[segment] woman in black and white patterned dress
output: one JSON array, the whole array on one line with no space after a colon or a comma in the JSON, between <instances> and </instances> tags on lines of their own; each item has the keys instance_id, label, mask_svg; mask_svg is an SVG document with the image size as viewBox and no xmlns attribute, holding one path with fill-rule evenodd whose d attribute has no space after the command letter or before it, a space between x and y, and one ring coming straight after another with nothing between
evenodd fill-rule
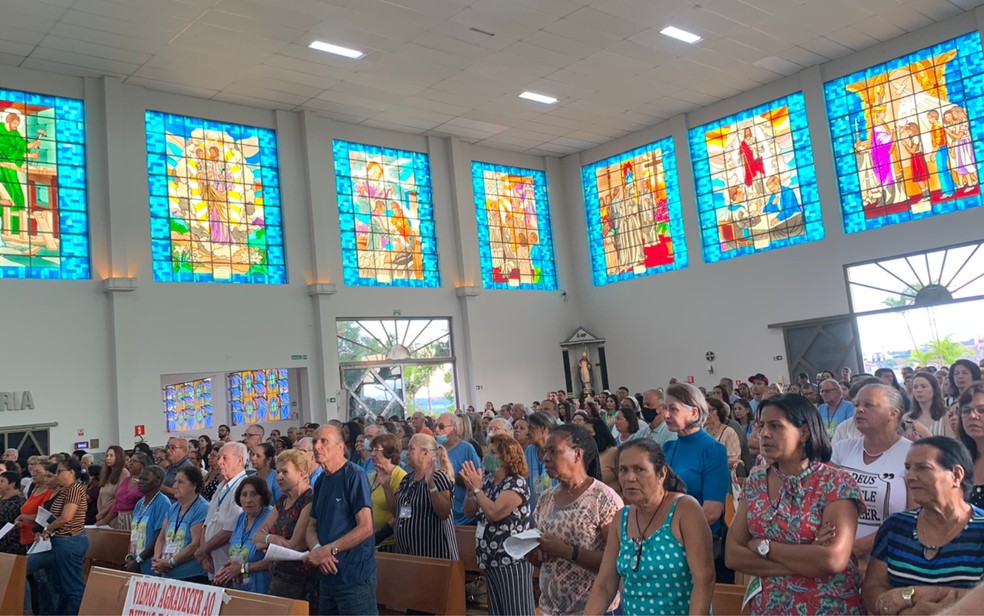
<instances>
[{"instance_id":1,"label":"woman in black and white patterned dress","mask_svg":"<svg viewBox=\"0 0 984 616\"><path fill-rule=\"evenodd\" d=\"M396 552L408 555L458 560L458 554L452 513L454 482L453 468L444 447L437 444L433 436L425 434L415 434L410 440L408 451L408 463L410 470L401 483L397 493L397 523L395 529Z\"/></svg>"},{"instance_id":2,"label":"woman in black and white patterned dress","mask_svg":"<svg viewBox=\"0 0 984 616\"><path fill-rule=\"evenodd\" d=\"M465 503L465 515L479 519L476 534L476 549L480 568L484 570L488 587L489 615L531 615L535 613L532 579L533 568L529 561L510 557L504 547L505 539L530 528L529 486L526 480L528 470L523 449L515 439L505 434L497 434L491 438L482 462L482 469L478 469L470 462L465 462L459 475L469 491Z\"/></svg>"}]
</instances>

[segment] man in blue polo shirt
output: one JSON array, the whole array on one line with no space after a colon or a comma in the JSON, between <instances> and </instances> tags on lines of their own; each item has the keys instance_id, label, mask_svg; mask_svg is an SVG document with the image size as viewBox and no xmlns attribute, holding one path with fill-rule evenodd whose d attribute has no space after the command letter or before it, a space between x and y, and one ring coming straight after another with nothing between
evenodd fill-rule
<instances>
[{"instance_id":1,"label":"man in blue polo shirt","mask_svg":"<svg viewBox=\"0 0 984 616\"><path fill-rule=\"evenodd\" d=\"M319 615L347 614L377 615L376 592L377 576L372 515L371 489L364 470L346 459L344 442L340 430L333 425L326 425L315 431L314 444L315 460L325 471L314 490L311 514L314 523L308 525L306 539L310 549L309 562L318 568L320 573Z\"/></svg>"}]
</instances>

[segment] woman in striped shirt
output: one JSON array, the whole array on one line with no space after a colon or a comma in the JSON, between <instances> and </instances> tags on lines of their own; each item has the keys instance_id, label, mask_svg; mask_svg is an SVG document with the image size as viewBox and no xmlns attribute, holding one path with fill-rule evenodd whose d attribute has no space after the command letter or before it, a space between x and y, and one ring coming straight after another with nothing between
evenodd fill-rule
<instances>
[{"instance_id":1,"label":"woman in striped shirt","mask_svg":"<svg viewBox=\"0 0 984 616\"><path fill-rule=\"evenodd\" d=\"M965 445L948 437L934 436L919 440L911 446L905 462L907 490L919 508L891 515L879 528L863 585L862 596L866 608L873 614L935 613L953 604L984 578L984 512L965 501L973 485L973 463ZM984 407L963 407L960 411L979 421L984 421Z\"/></svg>"},{"instance_id":2,"label":"woman in striped shirt","mask_svg":"<svg viewBox=\"0 0 984 616\"><path fill-rule=\"evenodd\" d=\"M454 484L454 472L445 449L437 444L433 436L419 433L411 437L408 449L408 464L411 470L401 482L397 495L397 524L395 530L396 552L409 555L458 560L458 554L452 514L452 507Z\"/></svg>"}]
</instances>

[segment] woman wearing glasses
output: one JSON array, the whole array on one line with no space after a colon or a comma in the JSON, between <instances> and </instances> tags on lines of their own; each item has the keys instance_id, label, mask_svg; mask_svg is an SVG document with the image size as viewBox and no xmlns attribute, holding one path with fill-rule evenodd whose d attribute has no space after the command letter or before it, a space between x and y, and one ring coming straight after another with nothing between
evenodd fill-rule
<instances>
[{"instance_id":1,"label":"woman wearing glasses","mask_svg":"<svg viewBox=\"0 0 984 616\"><path fill-rule=\"evenodd\" d=\"M619 479L627 506L622 509L618 524L611 525L603 560L586 608L586 614L603 614L621 585L624 614L709 614L715 579L711 532L700 506L694 498L686 495L686 486L667 464L661 446L648 439L637 439L621 445L618 454Z\"/></svg>"},{"instance_id":2,"label":"woman wearing glasses","mask_svg":"<svg viewBox=\"0 0 984 616\"><path fill-rule=\"evenodd\" d=\"M969 451L973 461L973 476L982 482L974 486L966 500L975 507L984 509L984 382L978 381L966 387L958 400L957 407L960 417L957 429L959 439Z\"/></svg>"},{"instance_id":3,"label":"woman wearing glasses","mask_svg":"<svg viewBox=\"0 0 984 616\"><path fill-rule=\"evenodd\" d=\"M798 395L784 395L764 400L759 407L762 455L773 463L755 468L743 486L743 495L728 535L725 556L728 568L761 578L760 590L750 598L751 614L800 613L805 614L861 614L860 574L852 550L860 513L866 511L857 482L846 471L830 467L831 445L819 413L807 399Z\"/></svg>"},{"instance_id":4,"label":"woman wearing glasses","mask_svg":"<svg viewBox=\"0 0 984 616\"><path fill-rule=\"evenodd\" d=\"M439 445L433 436L420 433L411 437L408 449L408 464L412 472L408 472L401 483L397 495L397 523L395 528L396 552L409 555L458 560L458 553L454 527L452 505L454 485L454 472L445 448Z\"/></svg>"},{"instance_id":5,"label":"woman wearing glasses","mask_svg":"<svg viewBox=\"0 0 984 616\"><path fill-rule=\"evenodd\" d=\"M369 478L371 486L371 496L373 508L373 522L377 547L382 551L392 551L395 544L392 524L397 512L397 503L396 494L407 472L399 466L401 455L401 440L393 434L383 433L374 437L370 443L371 455L375 469Z\"/></svg>"}]
</instances>

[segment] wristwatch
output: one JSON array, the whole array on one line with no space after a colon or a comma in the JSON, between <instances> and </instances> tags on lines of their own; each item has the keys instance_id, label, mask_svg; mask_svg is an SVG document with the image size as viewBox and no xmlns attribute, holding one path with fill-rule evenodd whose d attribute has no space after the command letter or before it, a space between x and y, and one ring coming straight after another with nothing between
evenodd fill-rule
<instances>
[{"instance_id":1,"label":"wristwatch","mask_svg":"<svg viewBox=\"0 0 984 616\"><path fill-rule=\"evenodd\" d=\"M903 589L901 594L902 598L905 602L906 607L909 608L913 607L914 603L914 597L916 590L914 587L908 587Z\"/></svg>"},{"instance_id":2,"label":"wristwatch","mask_svg":"<svg viewBox=\"0 0 984 616\"><path fill-rule=\"evenodd\" d=\"M769 539L764 539L757 545L757 551L760 557L764 558L768 558L770 551L771 547L771 543Z\"/></svg>"},{"instance_id":3,"label":"wristwatch","mask_svg":"<svg viewBox=\"0 0 984 616\"><path fill-rule=\"evenodd\" d=\"M331 547L331 552L332 556L336 556L338 553L338 549L334 543L329 545L330 549Z\"/></svg>"},{"instance_id":4,"label":"wristwatch","mask_svg":"<svg viewBox=\"0 0 984 616\"><path fill-rule=\"evenodd\" d=\"M477 496L478 493L482 491L480 487L476 487L472 489L471 492L473 496Z\"/></svg>"}]
</instances>

